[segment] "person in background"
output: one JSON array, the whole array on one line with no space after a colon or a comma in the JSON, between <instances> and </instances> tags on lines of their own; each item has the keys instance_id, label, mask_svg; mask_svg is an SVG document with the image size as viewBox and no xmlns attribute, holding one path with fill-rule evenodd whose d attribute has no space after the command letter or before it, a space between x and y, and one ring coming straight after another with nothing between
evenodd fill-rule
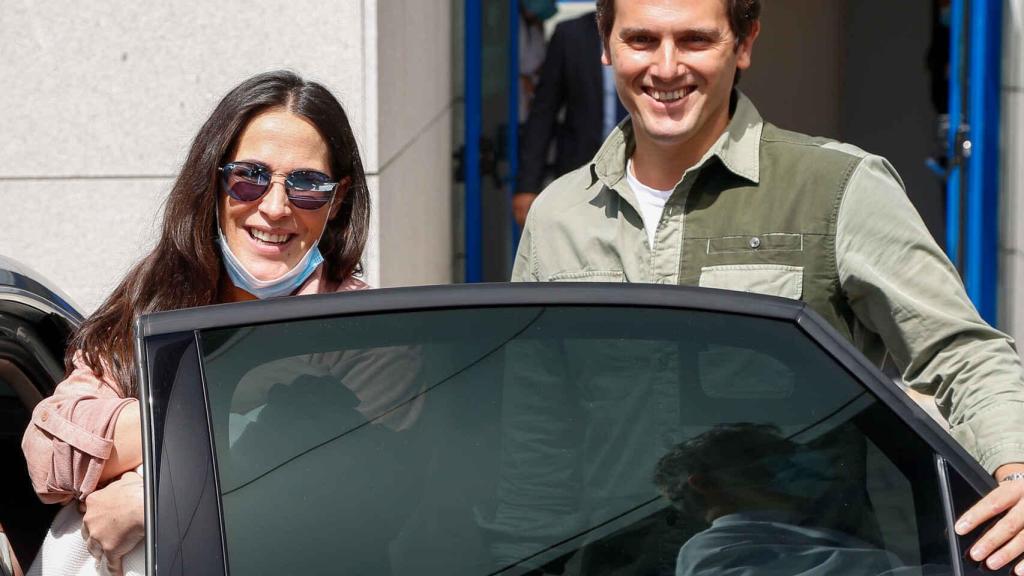
<instances>
[{"instance_id":1,"label":"person in background","mask_svg":"<svg viewBox=\"0 0 1024 576\"><path fill-rule=\"evenodd\" d=\"M544 21L557 13L556 0L519 0L519 28L518 51L519 81L518 114L519 122L524 122L529 112L532 100L534 97L541 68L545 58L546 46L544 28Z\"/></svg>"},{"instance_id":2,"label":"person in background","mask_svg":"<svg viewBox=\"0 0 1024 576\"><path fill-rule=\"evenodd\" d=\"M609 70L601 66L601 43L596 24L595 13L591 12L557 24L552 35L520 143L519 173L516 192L513 198L514 215L519 227L523 226L530 206L549 177L558 177L586 163L596 152L604 138L625 115L614 89L614 83ZM553 141L555 146L554 173L549 175L548 164L549 150Z\"/></svg>"}]
</instances>

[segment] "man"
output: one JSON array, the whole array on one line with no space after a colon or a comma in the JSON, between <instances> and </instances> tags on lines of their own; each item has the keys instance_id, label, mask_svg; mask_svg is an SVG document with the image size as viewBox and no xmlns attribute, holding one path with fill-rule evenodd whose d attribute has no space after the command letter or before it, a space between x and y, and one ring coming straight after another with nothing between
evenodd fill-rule
<instances>
[{"instance_id":1,"label":"man","mask_svg":"<svg viewBox=\"0 0 1024 576\"><path fill-rule=\"evenodd\" d=\"M657 462L654 477L660 492L683 514L701 519L709 525L681 544L676 561L675 576L770 574L829 575L833 574L882 576L948 574L948 565L905 565L898 555L840 527L821 523L819 492L826 503L837 500L850 507L843 498L830 498L829 490L847 475L845 469L823 466L808 467L807 463L829 462L830 445L802 445L784 436L776 425L739 423L719 426L677 445Z\"/></svg>"},{"instance_id":2,"label":"man","mask_svg":"<svg viewBox=\"0 0 1024 576\"><path fill-rule=\"evenodd\" d=\"M589 164L555 181L532 206L512 272L514 281L623 281L697 285L765 293L804 300L879 365L891 358L911 388L934 394L956 437L1001 484L960 519L956 532L966 534L994 515L1008 512L969 552L995 570L1024 551L1024 387L1020 362L1009 339L983 322L972 307L955 272L908 201L898 176L886 161L851 146L788 132L762 121L751 101L733 89L738 73L751 65L752 49L760 30L760 0L597 0L598 22L603 44L602 62L612 67L618 93L632 119L613 132Z\"/></svg>"},{"instance_id":3,"label":"man","mask_svg":"<svg viewBox=\"0 0 1024 576\"><path fill-rule=\"evenodd\" d=\"M517 222L522 227L530 205L540 191L544 178L549 146L553 139L556 143L555 172L557 177L588 162L600 146L608 131L604 129L603 113L604 101L603 77L601 62L601 41L597 31L594 12L589 12L578 17L559 23L551 38L524 130L521 147L518 190L513 199L513 207ZM559 123L559 115L564 109L564 121Z\"/></svg>"}]
</instances>

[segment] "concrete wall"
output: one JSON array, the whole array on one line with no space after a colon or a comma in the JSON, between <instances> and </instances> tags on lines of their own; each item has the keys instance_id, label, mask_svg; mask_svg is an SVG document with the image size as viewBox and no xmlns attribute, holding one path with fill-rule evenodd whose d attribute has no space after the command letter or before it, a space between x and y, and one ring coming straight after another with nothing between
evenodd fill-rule
<instances>
[{"instance_id":1,"label":"concrete wall","mask_svg":"<svg viewBox=\"0 0 1024 576\"><path fill-rule=\"evenodd\" d=\"M1002 113L1001 192L1002 196L1001 217L1000 270L1000 305L999 309L1000 327L1018 339L1024 336L1024 225L1020 222L1024 203L1024 9L1018 0L1005 0L1004 5L1004 65L1002 83Z\"/></svg>"},{"instance_id":2,"label":"concrete wall","mask_svg":"<svg viewBox=\"0 0 1024 576\"><path fill-rule=\"evenodd\" d=\"M378 12L377 102L379 151L375 168L380 191L377 214L380 221L380 286L393 286L451 282L454 252L452 233L452 62L453 19L449 2L413 0L379 1Z\"/></svg>"},{"instance_id":3,"label":"concrete wall","mask_svg":"<svg viewBox=\"0 0 1024 576\"><path fill-rule=\"evenodd\" d=\"M930 92L931 80L926 60L931 38L931 2L923 0L847 0L843 19L843 50L841 86L841 138L888 159L898 171L907 189L908 195L935 238L943 245L945 235L944 182L926 167L925 159L941 150L936 144L937 118Z\"/></svg>"},{"instance_id":4,"label":"concrete wall","mask_svg":"<svg viewBox=\"0 0 1024 576\"><path fill-rule=\"evenodd\" d=\"M751 68L744 72L739 87L752 99L764 118L784 128L811 134L836 138L840 138L840 89L842 46L842 19L844 2L813 0L774 0L764 3L761 34L755 43Z\"/></svg>"},{"instance_id":5,"label":"concrete wall","mask_svg":"<svg viewBox=\"0 0 1024 576\"><path fill-rule=\"evenodd\" d=\"M846 141L889 159L901 174L911 198L935 237L941 241L944 235L943 189L940 180L925 168L925 159L935 151L936 112L932 109L925 58L929 44L931 8L928 1L854 0L773 0L764 4L761 35L755 44L753 66L743 75L740 86L754 101L765 118L784 128Z\"/></svg>"},{"instance_id":6,"label":"concrete wall","mask_svg":"<svg viewBox=\"0 0 1024 576\"><path fill-rule=\"evenodd\" d=\"M266 3L256 10L241 0L217 2L134 3L6 0L0 18L0 36L0 76L6 80L0 101L0 252L30 266L64 289L85 312L93 310L131 264L152 245L162 203L196 130L222 96L241 80L263 71L286 67L326 85L339 97L350 116L369 176L375 211L374 235L365 260L370 282L380 285L446 281L435 269L450 271L450 233L435 234L435 223L447 231L450 197L450 135L446 115L450 105L450 19L447 7L407 0L378 11L377 0L326 3L312 0Z\"/></svg>"}]
</instances>

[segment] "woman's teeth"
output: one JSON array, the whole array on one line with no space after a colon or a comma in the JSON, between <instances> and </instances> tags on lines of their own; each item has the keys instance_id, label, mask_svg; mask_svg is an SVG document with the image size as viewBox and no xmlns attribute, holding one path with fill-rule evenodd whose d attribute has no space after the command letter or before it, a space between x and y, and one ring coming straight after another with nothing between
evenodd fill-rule
<instances>
[{"instance_id":1,"label":"woman's teeth","mask_svg":"<svg viewBox=\"0 0 1024 576\"><path fill-rule=\"evenodd\" d=\"M256 229L249 229L250 235L255 239L265 243L274 244L282 244L288 241L289 235L270 234Z\"/></svg>"}]
</instances>

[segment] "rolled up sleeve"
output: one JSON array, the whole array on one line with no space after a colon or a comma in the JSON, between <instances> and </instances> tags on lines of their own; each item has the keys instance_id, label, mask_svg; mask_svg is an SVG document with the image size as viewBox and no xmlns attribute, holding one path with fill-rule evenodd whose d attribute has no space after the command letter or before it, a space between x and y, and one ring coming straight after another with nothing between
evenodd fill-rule
<instances>
[{"instance_id":1,"label":"rolled up sleeve","mask_svg":"<svg viewBox=\"0 0 1024 576\"><path fill-rule=\"evenodd\" d=\"M126 406L137 401L133 398L122 398L116 385L105 379L98 378L80 359L76 357L75 368L69 376L58 385L53 395L36 405L22 441L22 447L33 486L42 501L48 503L66 503L73 499L83 500L87 495L96 490L103 468L112 451L115 424L120 413Z\"/></svg>"},{"instance_id":2,"label":"rolled up sleeve","mask_svg":"<svg viewBox=\"0 0 1024 576\"><path fill-rule=\"evenodd\" d=\"M884 159L868 155L854 173L840 209L837 227L837 263L842 287L859 322L882 339L907 384L918 391L934 395L939 408L950 424L950 432L990 473L1003 464L1024 461L1024 384L1021 363L1011 338L988 325L979 316L965 292L957 272L933 239L910 203L894 170Z\"/></svg>"}]
</instances>

